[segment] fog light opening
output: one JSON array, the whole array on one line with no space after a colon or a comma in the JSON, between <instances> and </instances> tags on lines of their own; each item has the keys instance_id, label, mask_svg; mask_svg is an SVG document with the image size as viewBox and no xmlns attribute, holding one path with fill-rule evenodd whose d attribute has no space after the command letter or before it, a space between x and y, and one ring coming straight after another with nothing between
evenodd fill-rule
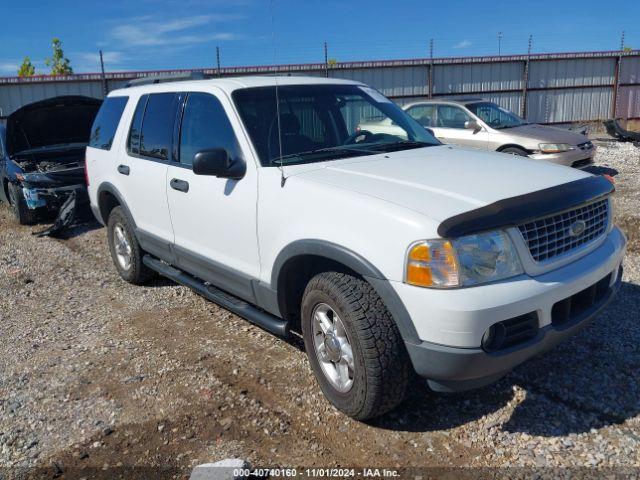
<instances>
[{"instance_id":1,"label":"fog light opening","mask_svg":"<svg viewBox=\"0 0 640 480\"><path fill-rule=\"evenodd\" d=\"M506 335L506 329L503 323L496 323L488 328L485 332L482 338L481 345L483 350L487 352L492 352L500 349L504 342Z\"/></svg>"}]
</instances>

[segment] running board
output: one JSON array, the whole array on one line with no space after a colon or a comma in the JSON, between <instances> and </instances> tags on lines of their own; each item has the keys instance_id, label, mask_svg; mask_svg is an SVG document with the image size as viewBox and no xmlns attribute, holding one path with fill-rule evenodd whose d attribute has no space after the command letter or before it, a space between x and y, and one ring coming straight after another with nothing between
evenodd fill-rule
<instances>
[{"instance_id":1,"label":"running board","mask_svg":"<svg viewBox=\"0 0 640 480\"><path fill-rule=\"evenodd\" d=\"M143 263L148 267L161 275L170 279L193 290L202 296L224 308L276 335L284 337L288 336L289 332L289 322L285 321L265 312L242 300L211 285L165 263L147 254L143 258Z\"/></svg>"}]
</instances>

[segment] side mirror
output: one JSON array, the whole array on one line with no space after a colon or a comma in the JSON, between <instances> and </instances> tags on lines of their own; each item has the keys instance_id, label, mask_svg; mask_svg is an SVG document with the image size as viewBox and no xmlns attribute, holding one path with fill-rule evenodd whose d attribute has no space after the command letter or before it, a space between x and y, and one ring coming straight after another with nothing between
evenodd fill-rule
<instances>
[{"instance_id":1,"label":"side mirror","mask_svg":"<svg viewBox=\"0 0 640 480\"><path fill-rule=\"evenodd\" d=\"M464 127L467 129L473 130L473 133L478 133L481 129L481 127L476 120L470 119L472 120L465 121Z\"/></svg>"},{"instance_id":2,"label":"side mirror","mask_svg":"<svg viewBox=\"0 0 640 480\"><path fill-rule=\"evenodd\" d=\"M221 178L240 179L246 174L246 164L241 160L232 161L228 153L225 149L217 148L215 149L202 150L195 154L192 167L194 174L208 176L215 176Z\"/></svg>"}]
</instances>

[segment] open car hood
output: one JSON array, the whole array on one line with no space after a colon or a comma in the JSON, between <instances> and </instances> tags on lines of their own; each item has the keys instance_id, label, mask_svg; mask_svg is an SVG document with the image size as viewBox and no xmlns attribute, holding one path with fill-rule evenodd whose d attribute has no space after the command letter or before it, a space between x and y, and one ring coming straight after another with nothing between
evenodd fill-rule
<instances>
[{"instance_id":1,"label":"open car hood","mask_svg":"<svg viewBox=\"0 0 640 480\"><path fill-rule=\"evenodd\" d=\"M29 104L17 110L7 117L6 132L6 146L7 154L11 157L24 151L56 145L84 143L88 144L91 127L102 101L98 99L81 96L60 96Z\"/></svg>"}]
</instances>

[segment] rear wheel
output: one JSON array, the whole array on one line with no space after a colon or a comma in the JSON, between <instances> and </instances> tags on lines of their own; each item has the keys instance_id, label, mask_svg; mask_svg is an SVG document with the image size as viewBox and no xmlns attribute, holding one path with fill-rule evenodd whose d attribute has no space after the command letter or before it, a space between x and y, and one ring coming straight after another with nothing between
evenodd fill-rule
<instances>
[{"instance_id":1,"label":"rear wheel","mask_svg":"<svg viewBox=\"0 0 640 480\"><path fill-rule=\"evenodd\" d=\"M528 156L526 151L520 148L516 147L509 147L502 150L501 149L501 153L504 153L519 156Z\"/></svg>"},{"instance_id":2,"label":"rear wheel","mask_svg":"<svg viewBox=\"0 0 640 480\"><path fill-rule=\"evenodd\" d=\"M136 238L132 223L122 208L123 207L116 207L110 212L107 228L108 242L111 255L115 266L120 276L126 281L133 284L144 284L155 275L153 271L144 265L143 260L144 252L141 248Z\"/></svg>"},{"instance_id":3,"label":"rear wheel","mask_svg":"<svg viewBox=\"0 0 640 480\"><path fill-rule=\"evenodd\" d=\"M401 337L393 318L371 285L363 280L347 274L334 272L325 272L314 277L307 286L302 301L302 328L306 351L313 371L324 394L334 406L355 419L363 420L381 415L396 407L404 399L411 372L411 365Z\"/></svg>"},{"instance_id":4,"label":"rear wheel","mask_svg":"<svg viewBox=\"0 0 640 480\"><path fill-rule=\"evenodd\" d=\"M38 212L28 208L23 192L21 187L10 182L8 186L9 194L9 201L14 215L17 221L22 225L32 225L38 222Z\"/></svg>"}]
</instances>

